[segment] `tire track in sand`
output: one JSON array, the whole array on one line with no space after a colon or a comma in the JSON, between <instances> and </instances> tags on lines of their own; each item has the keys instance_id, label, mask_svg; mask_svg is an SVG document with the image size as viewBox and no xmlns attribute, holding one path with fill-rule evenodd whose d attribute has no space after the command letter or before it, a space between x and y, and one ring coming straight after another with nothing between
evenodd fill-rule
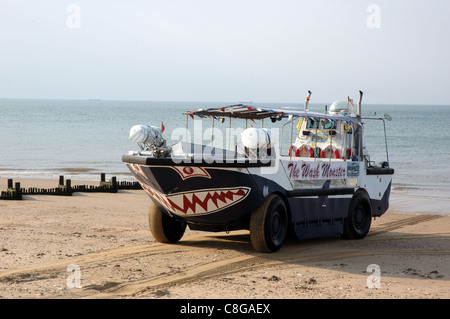
<instances>
[{"instance_id":1,"label":"tire track in sand","mask_svg":"<svg viewBox=\"0 0 450 319\"><path fill-rule=\"evenodd\" d=\"M176 285L179 285L220 276L231 275L242 271L267 267L292 262L299 263L324 261L344 258L379 255L387 252L377 250L365 251L345 249L326 251L309 251L324 244L320 241L318 242L310 242L300 247L294 244L284 248L275 254L267 254L255 253L221 261L219 262L208 263L178 272L180 273L161 276L157 278L151 278L131 283L125 283L113 288L94 295L89 295L88 298L101 298L124 297L129 296L134 297L151 290L166 288ZM443 217L434 215L420 215L385 223L373 228L375 230L370 232L368 236L373 236L394 230L402 227L432 220ZM403 249L396 251L389 251L388 254L408 254L413 253L427 255L450 255L450 251L431 251L427 249L419 251L417 249L407 250Z\"/></svg>"},{"instance_id":2,"label":"tire track in sand","mask_svg":"<svg viewBox=\"0 0 450 319\"><path fill-rule=\"evenodd\" d=\"M389 254L402 255L415 254L433 256L439 256L450 255L450 250L410 249L402 249L386 251L384 250L368 250L366 251L345 249L329 251L316 251L299 253L293 245L287 249L283 247L283 253L279 252L277 258L258 256L243 256L219 262L205 264L194 268L187 269L177 274L166 275L158 278L152 278L136 282L120 284L116 287L110 289L106 289L100 293L85 295L84 298L118 298L135 297L144 294L148 292L171 287L177 285L181 285L202 280L207 280L216 277L233 275L245 271L255 270L288 263L304 263L319 262L342 259L357 257L363 257Z\"/></svg>"},{"instance_id":3,"label":"tire track in sand","mask_svg":"<svg viewBox=\"0 0 450 319\"><path fill-rule=\"evenodd\" d=\"M86 267L93 267L110 262L137 257L157 255L162 253L167 254L173 254L183 252L190 248L189 246L185 247L174 245L167 245L159 243L152 243L150 244L118 248L79 256L62 259L57 261L53 261L37 265L32 265L16 269L0 272L0 282L9 281L19 282L27 275L32 274L36 274L39 276L50 276L54 273L60 273L66 271L67 266L71 264L75 264Z\"/></svg>"},{"instance_id":4,"label":"tire track in sand","mask_svg":"<svg viewBox=\"0 0 450 319\"><path fill-rule=\"evenodd\" d=\"M288 262L310 262L321 261L352 257L382 254L384 251L357 251L346 249L327 251L314 251L314 249L323 245L323 241L316 242L306 242L301 245L287 245L279 252L275 254L263 254L250 251L241 251L242 255L228 259L198 264L181 270L168 273L164 273L142 280L122 283L108 289L97 291L90 289L83 289L79 291L73 291L72 297L104 298L127 297L133 297L154 289L192 282L213 277L234 274L240 271L267 267ZM203 251L212 246L204 245L205 241L209 241L211 235L187 235L188 244L171 245L156 243L145 245L119 248L47 263L40 265L11 270L0 273L0 282L9 281L19 282L29 274L33 273L37 274L36 279L42 279L51 278L52 274L64 272L69 264L76 264L80 266L94 268L108 262L124 260L141 256L149 256L162 254L193 253L198 250ZM419 215L381 224L373 228L368 236L373 236L406 226L424 222L443 217L435 215ZM435 252L427 250L419 253L426 254L449 254L450 252L443 251ZM230 240L213 237L213 241L226 244ZM407 255L408 251L403 250L394 253ZM419 252L415 249L414 254Z\"/></svg>"},{"instance_id":5,"label":"tire track in sand","mask_svg":"<svg viewBox=\"0 0 450 319\"><path fill-rule=\"evenodd\" d=\"M388 232L406 226L413 225L424 222L430 221L436 219L444 217L440 215L418 215L416 216L415 216L386 223L372 228L368 235L369 236L373 236L382 233Z\"/></svg>"}]
</instances>

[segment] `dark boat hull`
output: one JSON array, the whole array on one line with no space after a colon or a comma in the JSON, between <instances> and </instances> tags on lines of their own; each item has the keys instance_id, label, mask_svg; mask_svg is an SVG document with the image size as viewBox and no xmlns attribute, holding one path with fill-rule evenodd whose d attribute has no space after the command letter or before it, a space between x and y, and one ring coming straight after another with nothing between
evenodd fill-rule
<instances>
[{"instance_id":1,"label":"dark boat hull","mask_svg":"<svg viewBox=\"0 0 450 319\"><path fill-rule=\"evenodd\" d=\"M169 158L158 158L146 156L124 155L123 160L155 204L175 218L185 221L191 229L210 231L224 231L242 229L249 229L250 217L253 211L263 204L268 195L276 193L285 201L288 212L290 233L299 239L338 235L343 233L343 226L348 215L349 207L355 193L362 190L356 187L335 186L330 188L330 180L319 180L309 184L310 188L298 188L294 189L282 181L288 178L281 167L273 175L261 174L258 169L270 165L270 163L253 161L252 162L210 163L203 161L175 162ZM388 208L390 189L390 182L380 199L371 198L372 216L381 216Z\"/></svg>"},{"instance_id":2,"label":"dark boat hull","mask_svg":"<svg viewBox=\"0 0 450 319\"><path fill-rule=\"evenodd\" d=\"M258 207L264 200L264 196L245 166L241 167L232 164L217 166L198 166L178 165L172 161L169 167L166 159L150 158L131 156L124 156L123 160L127 165L137 180L156 204L177 218L181 218L189 224L191 228L213 230L228 230L248 228L249 217L252 211Z\"/></svg>"}]
</instances>

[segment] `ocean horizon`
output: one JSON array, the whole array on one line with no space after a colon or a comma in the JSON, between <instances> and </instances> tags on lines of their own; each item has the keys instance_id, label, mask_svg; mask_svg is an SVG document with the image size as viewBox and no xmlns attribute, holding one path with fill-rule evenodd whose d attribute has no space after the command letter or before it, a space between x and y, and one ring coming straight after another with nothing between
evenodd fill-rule
<instances>
[{"instance_id":1,"label":"ocean horizon","mask_svg":"<svg viewBox=\"0 0 450 319\"><path fill-rule=\"evenodd\" d=\"M101 173L128 181L135 180L121 160L122 155L131 150L138 150L137 145L128 139L130 128L136 124L153 125L159 127L164 124L165 130L163 134L169 145L178 141L180 136L172 136L175 131L186 126L187 117L184 112L205 108L218 107L241 103L249 104L253 106L303 109L303 103L211 102L127 101L92 99L85 100L37 99L8 99L2 98L0 105L0 178L17 178L58 179L60 175L76 180L97 181ZM448 214L450 187L448 179L450 175L450 133L446 128L450 120L450 105L368 105L362 104L362 113L368 115L376 113L378 118L388 113L393 121L386 121L387 139L390 165L394 170L391 206L403 207L404 212L426 212L431 209L434 213ZM365 124L366 143L372 159L376 162L385 160L384 136L381 122L367 120ZM326 104L310 103L310 111L323 112ZM226 129L228 122L221 124L215 120L215 130ZM207 128L211 123L206 120L203 127ZM242 126L246 124L236 122L232 125ZM267 121L268 128L273 125ZM203 141L209 143L206 136ZM261 124L251 123L256 126Z\"/></svg>"}]
</instances>

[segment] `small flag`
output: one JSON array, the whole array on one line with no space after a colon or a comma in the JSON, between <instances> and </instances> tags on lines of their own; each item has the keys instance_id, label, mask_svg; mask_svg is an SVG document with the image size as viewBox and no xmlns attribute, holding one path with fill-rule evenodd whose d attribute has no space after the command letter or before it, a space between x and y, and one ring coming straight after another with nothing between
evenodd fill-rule
<instances>
[{"instance_id":1,"label":"small flag","mask_svg":"<svg viewBox=\"0 0 450 319\"><path fill-rule=\"evenodd\" d=\"M161 124L161 133L163 133L165 129L165 127L162 121Z\"/></svg>"}]
</instances>

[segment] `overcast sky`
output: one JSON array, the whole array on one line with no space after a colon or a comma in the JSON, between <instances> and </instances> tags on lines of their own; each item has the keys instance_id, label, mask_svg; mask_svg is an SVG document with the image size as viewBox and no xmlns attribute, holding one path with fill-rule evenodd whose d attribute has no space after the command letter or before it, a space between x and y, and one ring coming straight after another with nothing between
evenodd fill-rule
<instances>
[{"instance_id":1,"label":"overcast sky","mask_svg":"<svg viewBox=\"0 0 450 319\"><path fill-rule=\"evenodd\" d=\"M364 91L365 103L402 104L450 104L450 0L340 0L162 0L158 1L116 0L26 0L0 0L0 98L30 98L140 100L159 101L282 102L303 103L308 89L313 92L311 102L326 103L349 96L357 99L358 90Z\"/></svg>"}]
</instances>

